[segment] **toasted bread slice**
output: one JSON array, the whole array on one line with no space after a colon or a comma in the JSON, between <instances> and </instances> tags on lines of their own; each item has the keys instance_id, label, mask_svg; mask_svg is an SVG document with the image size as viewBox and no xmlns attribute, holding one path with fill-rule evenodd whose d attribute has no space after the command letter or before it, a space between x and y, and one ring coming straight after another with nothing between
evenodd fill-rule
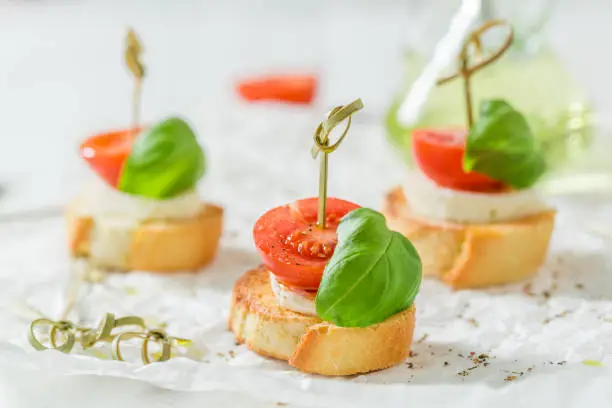
<instances>
[{"instance_id":1,"label":"toasted bread slice","mask_svg":"<svg viewBox=\"0 0 612 408\"><path fill-rule=\"evenodd\" d=\"M317 317L304 315L280 307L270 286L269 273L264 267L245 272L236 282L231 301L229 327L235 334L238 341L245 342L250 349L262 355L286 361L291 365L305 372L330 376L350 375L383 369L398 364L408 356L412 339L415 320L414 306L389 318L383 322L364 328L345 328L323 321Z\"/></svg>"},{"instance_id":2,"label":"toasted bread slice","mask_svg":"<svg viewBox=\"0 0 612 408\"><path fill-rule=\"evenodd\" d=\"M409 204L401 188L398 187L386 195L382 211L390 228L403 234L414 244L422 260L424 275L440 279L455 289L478 288L520 281L534 275L544 261L547 254L550 238L554 227L555 211L550 210L511 221L486 224L465 224L430 222L416 217L410 213Z\"/></svg>"},{"instance_id":3,"label":"toasted bread slice","mask_svg":"<svg viewBox=\"0 0 612 408\"><path fill-rule=\"evenodd\" d=\"M140 270L164 273L176 271L195 271L212 261L217 251L222 229L223 210L218 206L202 203L200 212L196 217L184 219L171 219L149 220L137 225L118 223L109 227L104 222L88 216L83 216L69 209L67 214L68 226L68 241L72 257L85 257L97 267L123 271ZM101 236L107 234L104 241L94 242L96 236ZM108 239L109 230L115 235Z\"/></svg>"}]
</instances>

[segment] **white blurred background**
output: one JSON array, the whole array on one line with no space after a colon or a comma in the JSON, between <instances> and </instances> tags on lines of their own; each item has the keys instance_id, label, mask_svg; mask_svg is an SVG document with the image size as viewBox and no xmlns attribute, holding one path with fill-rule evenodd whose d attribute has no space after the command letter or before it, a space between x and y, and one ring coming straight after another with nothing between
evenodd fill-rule
<instances>
[{"instance_id":1,"label":"white blurred background","mask_svg":"<svg viewBox=\"0 0 612 408\"><path fill-rule=\"evenodd\" d=\"M414 0L343 0L285 1L281 0L181 1L145 0L122 1L69 0L0 1L0 118L2 147L0 151L0 182L6 189L0 208L5 210L63 200L72 193L81 175L79 157L75 154L78 141L95 131L129 125L132 82L122 62L123 39L127 25L135 28L145 44L144 60L148 69L143 98L143 117L145 121L158 119L172 113L180 113L200 123L213 123L224 111L241 108L233 88L238 77L265 72L316 72L321 75L322 87L316 106L309 108L319 115L333 105L360 96L367 104L367 120L381 121L389 104L402 84L402 54L409 44L431 47L435 41L423 35L424 26L446 23L453 2ZM568 68L588 92L604 121L612 107L612 53L610 47L612 4L607 0L556 1L552 17L545 30L546 36ZM507 1L511 7L528 13L532 0Z\"/></svg>"},{"instance_id":2,"label":"white blurred background","mask_svg":"<svg viewBox=\"0 0 612 408\"><path fill-rule=\"evenodd\" d=\"M6 188L0 199L0 213L63 203L75 192L86 173L76 151L79 140L101 130L129 126L132 83L122 61L125 30L129 24L140 34L145 46L144 60L148 69L143 98L143 120L152 121L177 112L195 121L202 138L231 138L230 133L207 133L205 129L217 129L228 117L238 120L253 107L239 101L233 89L238 78L264 72L316 72L321 75L322 89L315 106L256 110L266 115L283 114L286 109L304 111L318 119L330 107L360 96L368 107L359 120L370 122L378 137L385 138L382 122L390 103L403 84L403 54L410 45L428 49L436 41L421 34L430 25L437 24L443 29L452 0L228 0L224 1L168 0L0 0L0 185ZM594 102L601 121L607 123L612 111L612 2L608 0L558 0L544 34L562 60ZM111 403L109 389L129 396L133 402L163 405L189 398L113 379L52 379L29 375L17 379L21 396L31 394L30 406L37 407L66 395L62 406L81 406L93 396L98 402ZM540 0L506 0L507 5L520 11ZM277 138L282 143L282 131Z\"/></svg>"}]
</instances>

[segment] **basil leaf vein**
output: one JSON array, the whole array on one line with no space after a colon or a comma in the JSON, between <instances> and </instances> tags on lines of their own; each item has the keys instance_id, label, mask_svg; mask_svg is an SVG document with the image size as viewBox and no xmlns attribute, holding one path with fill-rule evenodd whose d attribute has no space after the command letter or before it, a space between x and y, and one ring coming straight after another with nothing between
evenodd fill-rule
<instances>
[{"instance_id":1,"label":"basil leaf vein","mask_svg":"<svg viewBox=\"0 0 612 408\"><path fill-rule=\"evenodd\" d=\"M317 314L323 319L343 327L365 327L385 320L389 317L410 307L419 289L422 276L422 268L420 259L414 247L404 236L387 228L384 216L376 211L366 208L360 208L349 213L341 221L338 228L338 245L326 267L315 300Z\"/></svg>"}]
</instances>

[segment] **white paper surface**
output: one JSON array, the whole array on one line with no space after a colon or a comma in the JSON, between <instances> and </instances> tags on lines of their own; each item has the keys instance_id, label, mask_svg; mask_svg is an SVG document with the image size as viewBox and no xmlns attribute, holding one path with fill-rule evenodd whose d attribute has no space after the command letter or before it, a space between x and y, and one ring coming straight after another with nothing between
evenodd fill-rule
<instances>
[{"instance_id":1,"label":"white paper surface","mask_svg":"<svg viewBox=\"0 0 612 408\"><path fill-rule=\"evenodd\" d=\"M238 275L259 263L251 243L251 225L267 208L317 193L317 166L309 154L312 132L320 116L305 111L289 110L279 117L268 116L265 107L219 118L220 128L201 126L212 169L202 188L202 195L226 207L226 223L222 248L215 263L200 274L163 277L139 273L109 276L104 283L91 288L76 309L78 316L94 325L102 314L154 316L168 324L167 333L200 342L208 348L202 362L183 358L144 367L140 362L122 363L85 356L33 351L25 340L28 320L14 313L14 304L24 301L53 317L63 308L61 296L68 279L68 262L64 247L63 221L51 220L28 225L4 224L0 230L2 268L0 272L0 363L68 375L95 375L127 377L170 389L187 391L218 390L239 392L260 399L324 407L427 406L452 402L456 407L481 406L494 403L498 406L580 406L608 404L611 396L612 364L612 256L609 241L590 232L591 225L612 226L606 205L555 201L560 212L549 259L536 279L527 288L525 283L492 290L452 292L436 281L425 281L417 302L417 324L413 357L395 368L367 375L335 379L303 374L283 363L260 357L236 344L226 324L231 287ZM357 115L351 132L339 150L330 156L330 194L378 208L383 192L402 179L402 166L388 153L381 127L360 123ZM471 362L470 352L488 354L487 366ZM585 366L584 360L602 361L602 366ZM464 376L457 374L477 365Z\"/></svg>"}]
</instances>

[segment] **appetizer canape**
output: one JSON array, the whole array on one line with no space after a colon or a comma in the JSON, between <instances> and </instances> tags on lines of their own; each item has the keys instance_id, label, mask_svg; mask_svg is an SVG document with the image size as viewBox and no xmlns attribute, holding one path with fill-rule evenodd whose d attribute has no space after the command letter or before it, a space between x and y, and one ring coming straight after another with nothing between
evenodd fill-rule
<instances>
[{"instance_id":1,"label":"appetizer canape","mask_svg":"<svg viewBox=\"0 0 612 408\"><path fill-rule=\"evenodd\" d=\"M68 239L72 257L86 258L91 264L101 268L125 271L140 270L156 272L195 271L209 263L216 253L222 229L222 208L201 201L195 186L205 172L206 162L204 153L191 127L183 119L171 117L145 129L132 129L99 134L89 138L82 143L80 151L82 157L97 176L83 193L73 201L68 210Z\"/></svg>"},{"instance_id":2,"label":"appetizer canape","mask_svg":"<svg viewBox=\"0 0 612 408\"><path fill-rule=\"evenodd\" d=\"M323 187L318 198L306 198L270 210L258 219L253 230L254 242L264 264L245 273L236 281L231 301L229 326L239 342L245 342L249 348L259 354L286 361L301 371L330 376L349 375L382 369L401 363L409 353L415 321L414 300L421 282L421 264L418 254L408 239L388 229L383 214L337 198L327 198ZM328 121L317 128L325 134L314 139L325 155L339 145L327 146L327 134L334 125L361 107L359 100L352 104L334 109ZM322 167L328 164L325 156Z\"/></svg>"},{"instance_id":3,"label":"appetizer canape","mask_svg":"<svg viewBox=\"0 0 612 408\"><path fill-rule=\"evenodd\" d=\"M439 278L454 288L474 288L520 281L536 273L546 256L550 238L554 227L555 211L548 206L534 186L545 170L546 166L524 117L502 99L482 102L478 120L470 129L420 129L412 133L412 152L417 168L402 186L391 191L386 198L383 211L391 228L404 234L414 244L422 259L424 275Z\"/></svg>"}]
</instances>

